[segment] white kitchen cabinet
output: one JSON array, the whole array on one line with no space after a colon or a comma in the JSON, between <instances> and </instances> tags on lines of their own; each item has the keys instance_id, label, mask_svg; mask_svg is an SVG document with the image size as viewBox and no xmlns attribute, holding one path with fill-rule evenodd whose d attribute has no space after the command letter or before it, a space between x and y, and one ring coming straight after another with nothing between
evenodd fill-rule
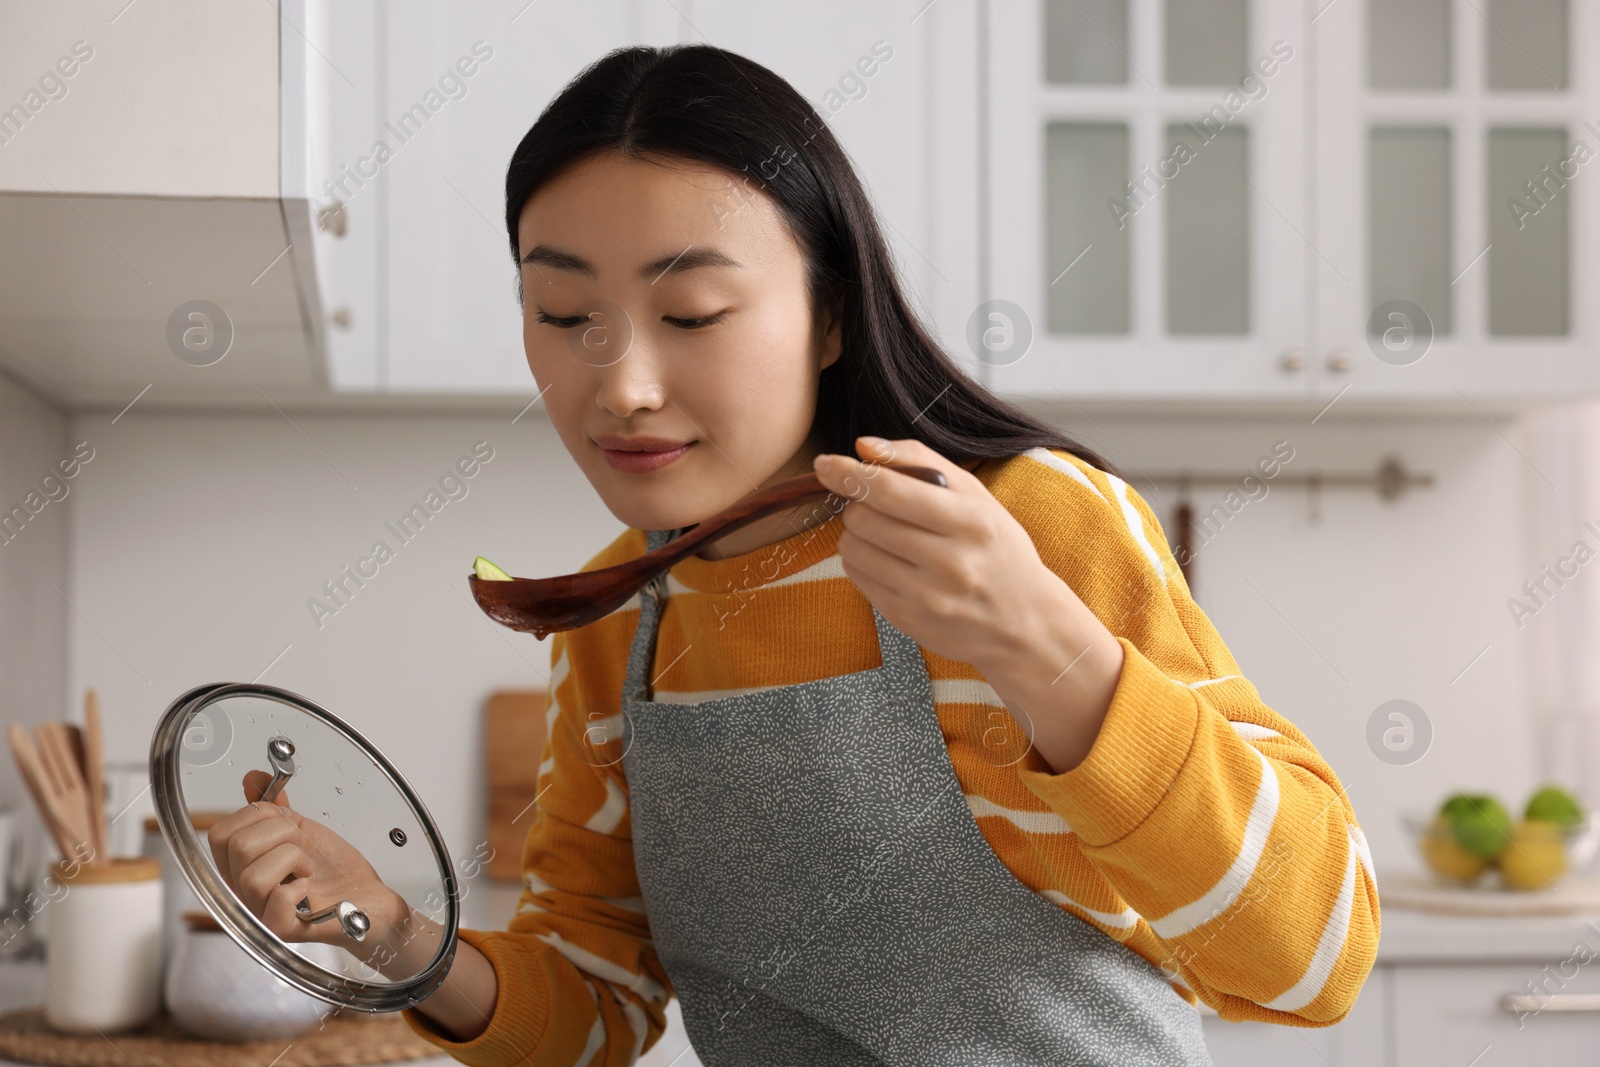
<instances>
[{"instance_id":1,"label":"white kitchen cabinet","mask_svg":"<svg viewBox=\"0 0 1600 1067\"><path fill-rule=\"evenodd\" d=\"M510 252L504 222L504 180L511 153L550 99L581 69L614 48L660 34L638 20L644 4L626 0L440 4L411 1L378 6L373 34L379 53L379 132L394 149L377 180L367 209L375 211L380 236L376 283L380 319L373 352L376 385L391 392L535 394L536 388L522 352L520 309L516 300L517 271Z\"/></svg>"},{"instance_id":2,"label":"white kitchen cabinet","mask_svg":"<svg viewBox=\"0 0 1600 1067\"><path fill-rule=\"evenodd\" d=\"M374 14L383 120L397 124L475 44L493 52L465 82L466 92L437 109L405 142L378 129L396 148L372 187L351 199L352 228L372 216L380 234L376 260L379 326L372 345L371 385L389 391L533 393L533 383L523 359L516 278L504 226L504 175L511 153L547 102L583 67L619 45L707 41L770 66L816 106L852 157L880 212L888 242L925 313L959 354L977 288L975 1L947 0L930 8L921 0L829 0L825 3L754 5L728 0L705 0L675 8L658 0L608 0L602 3L545 2L533 5L408 3L380 7Z\"/></svg>"},{"instance_id":3,"label":"white kitchen cabinet","mask_svg":"<svg viewBox=\"0 0 1600 1067\"><path fill-rule=\"evenodd\" d=\"M995 353L986 380L1002 391L1043 396L1297 399L1310 396L1317 368L1305 358L1308 284L1305 115L1310 67L1299 4L1263 0L1178 5L1156 0L1009 0L987 4L985 172L986 297L1020 307L1033 335L1027 350Z\"/></svg>"},{"instance_id":4,"label":"white kitchen cabinet","mask_svg":"<svg viewBox=\"0 0 1600 1067\"><path fill-rule=\"evenodd\" d=\"M1592 1062L1600 1039L1600 977L1592 960L1585 965L1569 958L1537 963L1466 966L1410 966L1395 968L1392 1010L1397 1063L1410 1067L1460 1067L1465 1064L1527 1064ZM1528 996L1529 982L1539 991L1519 1013L1506 1006L1506 996Z\"/></svg>"},{"instance_id":5,"label":"white kitchen cabinet","mask_svg":"<svg viewBox=\"0 0 1600 1067\"><path fill-rule=\"evenodd\" d=\"M306 190L307 116L316 111L307 83L319 58L290 27L305 14L302 2L273 5L198 5L172 0L110 5L75 0L10 10L0 45L0 224L6 251L0 266L0 366L59 401L124 405L147 389L156 401L257 396L257 388L279 395L323 388L322 315L311 236L315 223ZM205 300L197 319L188 305Z\"/></svg>"},{"instance_id":6,"label":"white kitchen cabinet","mask_svg":"<svg viewBox=\"0 0 1600 1067\"><path fill-rule=\"evenodd\" d=\"M1329 1028L1295 1028L1255 1023L1226 1023L1210 1014L1202 1021L1215 1067L1453 1067L1592 1062L1600 1040L1600 917L1561 915L1495 918L1426 913L1391 907L1385 911L1377 961L1347 1019Z\"/></svg>"},{"instance_id":7,"label":"white kitchen cabinet","mask_svg":"<svg viewBox=\"0 0 1600 1067\"><path fill-rule=\"evenodd\" d=\"M1225 1022L1212 1013L1205 1013L1202 1022L1207 1045L1215 1067L1382 1067L1386 1065L1385 1030L1393 968L1377 967L1369 977L1354 1007L1343 1021L1330 1027L1306 1028L1256 1022Z\"/></svg>"},{"instance_id":8,"label":"white kitchen cabinet","mask_svg":"<svg viewBox=\"0 0 1600 1067\"><path fill-rule=\"evenodd\" d=\"M380 76L377 0L340 0L307 4L301 30L317 61L310 66L304 114L307 127L306 185L315 215L327 221L313 230L312 239L324 316L324 349L328 386L335 391L373 391L381 384L378 340L385 323L379 312L379 281L381 274L383 151L379 148L394 138L383 129L378 103Z\"/></svg>"},{"instance_id":9,"label":"white kitchen cabinet","mask_svg":"<svg viewBox=\"0 0 1600 1067\"><path fill-rule=\"evenodd\" d=\"M1436 0L1365 0L1331 6L1312 28L1316 63L1315 163L1310 169L1317 214L1315 353L1323 365L1322 388L1329 398L1349 384L1352 395L1458 398L1456 392L1492 397L1561 398L1600 390L1593 302L1600 221L1591 188L1600 157L1598 62L1600 58L1600 13L1593 5L1555 0ZM1393 331L1387 362L1368 343L1368 319L1383 306L1382 326ZM1421 318L1389 302L1404 301L1423 309ZM1431 326L1432 348L1415 362Z\"/></svg>"},{"instance_id":10,"label":"white kitchen cabinet","mask_svg":"<svg viewBox=\"0 0 1600 1067\"><path fill-rule=\"evenodd\" d=\"M803 4L752 4L744 0L696 0L686 40L703 41L737 52L771 68L811 102L850 157L870 197L909 294L952 355L976 372L976 361L966 342L966 323L976 307L978 286L978 55L975 46L979 21L977 0L816 0Z\"/></svg>"},{"instance_id":11,"label":"white kitchen cabinet","mask_svg":"<svg viewBox=\"0 0 1600 1067\"><path fill-rule=\"evenodd\" d=\"M1296 399L1431 400L1533 401L1600 392L1593 314L1583 295L1594 290L1600 225L1584 173L1600 164L1599 11L1560 0L1205 0L997 0L986 5L985 298L1011 301L1033 328L1028 353L992 358L986 379L1000 389L1055 399ZM1426 309L1420 317L1389 303L1398 299Z\"/></svg>"}]
</instances>

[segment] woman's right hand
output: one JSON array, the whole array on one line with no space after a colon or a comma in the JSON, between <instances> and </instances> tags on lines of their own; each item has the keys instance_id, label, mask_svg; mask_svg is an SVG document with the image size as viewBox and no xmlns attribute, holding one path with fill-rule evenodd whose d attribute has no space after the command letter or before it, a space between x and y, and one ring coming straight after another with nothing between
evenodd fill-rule
<instances>
[{"instance_id":1,"label":"woman's right hand","mask_svg":"<svg viewBox=\"0 0 1600 1067\"><path fill-rule=\"evenodd\" d=\"M250 803L216 821L208 832L208 842L219 873L242 902L285 942L326 942L352 947L337 918L311 924L297 917L295 904L307 898L313 912L347 899L367 914L377 941L385 940L391 930L398 929L411 910L405 900L386 886L362 853L328 827L291 809L286 791L268 803ZM265 771L252 770L242 779L246 800L260 796L272 778Z\"/></svg>"}]
</instances>

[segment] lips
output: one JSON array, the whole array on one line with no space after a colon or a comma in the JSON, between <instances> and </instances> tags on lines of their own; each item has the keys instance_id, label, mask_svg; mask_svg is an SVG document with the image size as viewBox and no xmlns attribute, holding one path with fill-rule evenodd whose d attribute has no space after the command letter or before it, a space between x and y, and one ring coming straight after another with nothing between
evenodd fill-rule
<instances>
[{"instance_id":1,"label":"lips","mask_svg":"<svg viewBox=\"0 0 1600 1067\"><path fill-rule=\"evenodd\" d=\"M603 435L593 438L607 464L616 470L631 473L644 473L659 470L671 464L688 452L695 442L648 436L627 437L612 435Z\"/></svg>"}]
</instances>

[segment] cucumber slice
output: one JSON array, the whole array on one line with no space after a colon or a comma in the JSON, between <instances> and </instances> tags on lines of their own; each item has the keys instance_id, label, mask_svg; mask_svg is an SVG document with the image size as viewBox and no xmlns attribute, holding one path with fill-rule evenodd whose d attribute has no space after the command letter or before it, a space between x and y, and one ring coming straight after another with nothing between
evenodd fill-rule
<instances>
[{"instance_id":1,"label":"cucumber slice","mask_svg":"<svg viewBox=\"0 0 1600 1067\"><path fill-rule=\"evenodd\" d=\"M474 572L479 579L487 580L508 581L513 580L512 576L484 557L478 555L473 562Z\"/></svg>"}]
</instances>

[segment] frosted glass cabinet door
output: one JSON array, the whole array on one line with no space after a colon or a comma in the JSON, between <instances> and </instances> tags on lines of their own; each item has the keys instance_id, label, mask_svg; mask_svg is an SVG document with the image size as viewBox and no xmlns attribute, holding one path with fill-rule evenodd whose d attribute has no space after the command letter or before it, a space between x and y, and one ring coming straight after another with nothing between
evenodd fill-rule
<instances>
[{"instance_id":1,"label":"frosted glass cabinet door","mask_svg":"<svg viewBox=\"0 0 1600 1067\"><path fill-rule=\"evenodd\" d=\"M999 353L976 346L987 381L997 389L1052 400L1113 399L1309 398L1314 374L1305 362L1307 234L1305 95L1309 65L1299 6L1279 0L993 0L983 6L987 98L983 149L984 293L986 320L967 329L973 339L1000 316L1030 342Z\"/></svg>"},{"instance_id":2,"label":"frosted glass cabinet door","mask_svg":"<svg viewBox=\"0 0 1600 1067\"><path fill-rule=\"evenodd\" d=\"M1546 0L1359 0L1328 5L1316 22L1317 72L1311 176L1317 206L1313 358L1319 365L1322 397L1437 399L1478 405L1565 398L1600 390L1593 303L1598 215L1587 172L1600 163L1596 75L1600 73L1600 11L1593 5Z\"/></svg>"}]
</instances>

